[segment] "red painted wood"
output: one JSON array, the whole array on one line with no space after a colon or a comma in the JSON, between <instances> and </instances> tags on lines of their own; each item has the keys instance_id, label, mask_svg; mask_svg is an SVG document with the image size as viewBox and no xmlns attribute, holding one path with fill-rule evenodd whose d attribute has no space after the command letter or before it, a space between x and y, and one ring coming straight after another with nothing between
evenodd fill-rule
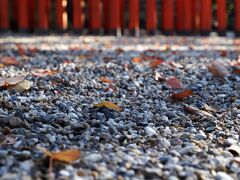
<instances>
[{"instance_id":1,"label":"red painted wood","mask_svg":"<svg viewBox=\"0 0 240 180\"><path fill-rule=\"evenodd\" d=\"M64 30L63 18L64 8L62 5L62 0L56 0L56 7L55 5L56 10L55 8L56 14L56 25L57 29L61 31Z\"/></svg>"},{"instance_id":2,"label":"red painted wood","mask_svg":"<svg viewBox=\"0 0 240 180\"><path fill-rule=\"evenodd\" d=\"M192 0L192 28L193 32L198 32L200 28L200 5L199 0Z\"/></svg>"},{"instance_id":3,"label":"red painted wood","mask_svg":"<svg viewBox=\"0 0 240 180\"><path fill-rule=\"evenodd\" d=\"M212 29L212 0L200 0L200 31L203 33L209 33Z\"/></svg>"},{"instance_id":4,"label":"red painted wood","mask_svg":"<svg viewBox=\"0 0 240 180\"><path fill-rule=\"evenodd\" d=\"M132 31L138 32L139 30L139 0L133 0L129 1L129 23L128 27L129 25L129 30Z\"/></svg>"},{"instance_id":5,"label":"red painted wood","mask_svg":"<svg viewBox=\"0 0 240 180\"><path fill-rule=\"evenodd\" d=\"M163 0L162 3L162 30L163 32L172 33L174 30L174 0Z\"/></svg>"},{"instance_id":6,"label":"red painted wood","mask_svg":"<svg viewBox=\"0 0 240 180\"><path fill-rule=\"evenodd\" d=\"M192 32L192 18L193 20L192 11L192 0L184 0L184 32L188 33Z\"/></svg>"},{"instance_id":7,"label":"red painted wood","mask_svg":"<svg viewBox=\"0 0 240 180\"><path fill-rule=\"evenodd\" d=\"M78 31L82 29L83 27L83 21L82 16L83 12L82 7L82 0L73 0L72 5L72 10L73 10L72 14L73 18L72 16L73 20L73 29L76 31Z\"/></svg>"},{"instance_id":8,"label":"red painted wood","mask_svg":"<svg viewBox=\"0 0 240 180\"><path fill-rule=\"evenodd\" d=\"M108 31L109 27L109 19L108 21L109 15L109 0L102 0L103 8L103 27L105 31Z\"/></svg>"},{"instance_id":9,"label":"red painted wood","mask_svg":"<svg viewBox=\"0 0 240 180\"><path fill-rule=\"evenodd\" d=\"M147 1L146 2L146 17L147 15L146 23L146 27L147 31L156 31L157 29L157 11L156 0L149 0Z\"/></svg>"},{"instance_id":10,"label":"red painted wood","mask_svg":"<svg viewBox=\"0 0 240 180\"><path fill-rule=\"evenodd\" d=\"M48 12L48 0L40 0L42 1L38 1L38 7L37 5L38 9L38 30L43 31L47 31L49 27L49 23L47 22L49 22L48 17L49 19Z\"/></svg>"},{"instance_id":11,"label":"red painted wood","mask_svg":"<svg viewBox=\"0 0 240 180\"><path fill-rule=\"evenodd\" d=\"M101 26L101 17L100 0L88 0L89 10L89 26L90 30L100 30Z\"/></svg>"},{"instance_id":12,"label":"red painted wood","mask_svg":"<svg viewBox=\"0 0 240 180\"><path fill-rule=\"evenodd\" d=\"M17 16L18 24L18 29L21 31L25 31L29 30L29 23L28 19L29 21L28 14L28 0L18 0L17 9L18 7L18 18Z\"/></svg>"},{"instance_id":13,"label":"red painted wood","mask_svg":"<svg viewBox=\"0 0 240 180\"><path fill-rule=\"evenodd\" d=\"M235 31L240 34L240 0L235 0L235 7L234 5L235 11Z\"/></svg>"},{"instance_id":14,"label":"red painted wood","mask_svg":"<svg viewBox=\"0 0 240 180\"><path fill-rule=\"evenodd\" d=\"M9 17L8 4L9 6L8 2L9 4L8 0L0 0L0 30L5 30L9 29Z\"/></svg>"},{"instance_id":15,"label":"red painted wood","mask_svg":"<svg viewBox=\"0 0 240 180\"><path fill-rule=\"evenodd\" d=\"M28 0L28 16L29 20L28 18L29 23L29 27L31 31L32 30L34 29L36 24L35 23L35 1L33 0Z\"/></svg>"},{"instance_id":16,"label":"red painted wood","mask_svg":"<svg viewBox=\"0 0 240 180\"><path fill-rule=\"evenodd\" d=\"M219 32L225 32L227 27L227 7L226 0L219 0L215 1L217 2L217 20L218 24L217 29Z\"/></svg>"},{"instance_id":17,"label":"red painted wood","mask_svg":"<svg viewBox=\"0 0 240 180\"><path fill-rule=\"evenodd\" d=\"M125 0L120 0L120 24L122 31L125 27L124 28L125 25Z\"/></svg>"},{"instance_id":18,"label":"red painted wood","mask_svg":"<svg viewBox=\"0 0 240 180\"><path fill-rule=\"evenodd\" d=\"M117 31L119 32L121 26L120 17L120 0L110 0L109 2L108 0L109 6L108 5L109 9L109 15L108 20L109 30L112 31Z\"/></svg>"},{"instance_id":19,"label":"red painted wood","mask_svg":"<svg viewBox=\"0 0 240 180\"><path fill-rule=\"evenodd\" d=\"M184 23L184 8L183 10L184 6L184 0L176 0L176 29L178 32L182 32L184 29L184 25L183 27Z\"/></svg>"}]
</instances>

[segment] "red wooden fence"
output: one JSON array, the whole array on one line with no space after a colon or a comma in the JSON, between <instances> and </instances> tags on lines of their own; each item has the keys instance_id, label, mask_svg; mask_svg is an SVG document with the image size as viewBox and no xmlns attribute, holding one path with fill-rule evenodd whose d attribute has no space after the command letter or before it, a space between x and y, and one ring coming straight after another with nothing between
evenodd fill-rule
<instances>
[{"instance_id":1,"label":"red wooden fence","mask_svg":"<svg viewBox=\"0 0 240 180\"><path fill-rule=\"evenodd\" d=\"M224 34L228 29L227 4L227 0L145 0L146 1L138 0L0 0L0 31L36 32L46 32L55 30L62 32L69 30L80 33L83 29L87 29L91 33L98 34L104 31L104 33L121 34L124 30L128 29L130 34L139 35L140 29L144 29L150 34L154 34L160 32L167 34L179 33L180 34L190 34L194 33L207 34L211 32L214 27L219 34ZM240 0L234 0L234 30L239 36L240 32ZM213 17L213 5L216 5L216 17ZM145 22L145 27L141 22Z\"/></svg>"}]
</instances>

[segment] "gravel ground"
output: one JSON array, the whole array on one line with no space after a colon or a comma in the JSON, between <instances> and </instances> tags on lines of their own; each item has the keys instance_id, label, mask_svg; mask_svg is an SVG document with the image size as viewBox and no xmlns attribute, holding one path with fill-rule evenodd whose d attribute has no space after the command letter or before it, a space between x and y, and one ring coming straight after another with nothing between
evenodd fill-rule
<instances>
[{"instance_id":1,"label":"gravel ground","mask_svg":"<svg viewBox=\"0 0 240 180\"><path fill-rule=\"evenodd\" d=\"M27 79L33 83L31 88L23 92L1 88L0 93L0 175L2 180L19 179L48 179L48 158L35 147L41 146L53 151L76 148L80 149L82 158L71 164L55 161L53 165L53 176L57 179L173 179L212 179L223 180L240 179L240 125L240 75L234 74L224 78L215 78L206 67L212 62L217 61L225 64L230 73L234 69L230 64L237 60L240 50L240 39L213 37L166 37L162 36L135 38L56 36L34 37L10 36L0 38L0 57L13 56L22 64L18 66L5 66L0 69L0 77L10 77L22 75L27 75ZM176 76L189 89L193 90L193 95L179 102L170 98L171 94L179 91L168 86L164 80ZM163 59L167 62L151 69L148 61L134 62L132 58L137 57L148 58L152 56ZM34 68L45 68L59 71L55 75L43 77L37 77L28 73ZM106 108L95 108L94 105L103 101L111 101L123 109L119 112ZM111 86L106 82L101 81L103 76L113 81ZM197 112L187 111L188 106L194 107ZM21 54L19 47L23 48L26 52ZM36 52L32 53L31 48L37 48Z\"/></svg>"}]
</instances>

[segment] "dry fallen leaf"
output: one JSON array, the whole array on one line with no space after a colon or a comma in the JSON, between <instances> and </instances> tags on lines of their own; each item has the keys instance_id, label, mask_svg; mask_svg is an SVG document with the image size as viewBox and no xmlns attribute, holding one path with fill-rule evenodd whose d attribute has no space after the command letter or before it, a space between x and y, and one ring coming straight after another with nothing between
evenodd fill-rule
<instances>
[{"instance_id":1,"label":"dry fallen leaf","mask_svg":"<svg viewBox=\"0 0 240 180\"><path fill-rule=\"evenodd\" d=\"M193 94L192 90L188 89L185 89L185 90L179 93L175 93L171 96L172 98L177 100L181 100L192 95Z\"/></svg>"},{"instance_id":2,"label":"dry fallen leaf","mask_svg":"<svg viewBox=\"0 0 240 180\"><path fill-rule=\"evenodd\" d=\"M19 77L4 78L0 78L0 87L6 87L15 85L25 80L26 76L17 76Z\"/></svg>"},{"instance_id":3,"label":"dry fallen leaf","mask_svg":"<svg viewBox=\"0 0 240 180\"><path fill-rule=\"evenodd\" d=\"M152 68L154 68L158 66L164 62L164 60L160 59L155 59L157 60L152 60L154 61L150 62L149 66Z\"/></svg>"},{"instance_id":4,"label":"dry fallen leaf","mask_svg":"<svg viewBox=\"0 0 240 180\"><path fill-rule=\"evenodd\" d=\"M110 85L113 81L110 79L106 77L100 77L100 80L105 83L110 83Z\"/></svg>"},{"instance_id":5,"label":"dry fallen leaf","mask_svg":"<svg viewBox=\"0 0 240 180\"><path fill-rule=\"evenodd\" d=\"M72 163L72 162L77 160L80 159L80 151L76 149L72 149L56 152L51 152L49 151L45 148L37 146L37 148L43 152L43 153L47 155L51 158L55 160L63 161L64 162L68 163Z\"/></svg>"},{"instance_id":6,"label":"dry fallen leaf","mask_svg":"<svg viewBox=\"0 0 240 180\"><path fill-rule=\"evenodd\" d=\"M18 53L20 56L24 56L25 54L25 49L23 47L19 46L18 47Z\"/></svg>"},{"instance_id":7,"label":"dry fallen leaf","mask_svg":"<svg viewBox=\"0 0 240 180\"><path fill-rule=\"evenodd\" d=\"M130 60L134 63L141 63L142 61L140 57L135 57Z\"/></svg>"},{"instance_id":8,"label":"dry fallen leaf","mask_svg":"<svg viewBox=\"0 0 240 180\"><path fill-rule=\"evenodd\" d=\"M156 72L154 76L154 79L157 81L165 81L166 80L161 73L157 72Z\"/></svg>"},{"instance_id":9,"label":"dry fallen leaf","mask_svg":"<svg viewBox=\"0 0 240 180\"><path fill-rule=\"evenodd\" d=\"M174 62L169 62L169 66L170 65L177 68L183 68L184 66L182 64Z\"/></svg>"},{"instance_id":10,"label":"dry fallen leaf","mask_svg":"<svg viewBox=\"0 0 240 180\"><path fill-rule=\"evenodd\" d=\"M166 84L173 89L179 89L183 88L183 86L179 79L178 79L175 77L171 78L170 78L166 80Z\"/></svg>"},{"instance_id":11,"label":"dry fallen leaf","mask_svg":"<svg viewBox=\"0 0 240 180\"><path fill-rule=\"evenodd\" d=\"M31 88L32 84L33 83L27 80L23 80L23 81L16 84L17 85L8 86L7 89L13 89L17 91L18 92L22 92L26 90L29 90Z\"/></svg>"},{"instance_id":12,"label":"dry fallen leaf","mask_svg":"<svg viewBox=\"0 0 240 180\"><path fill-rule=\"evenodd\" d=\"M188 105L184 105L184 108L187 113L192 114L197 114L203 116L213 117L214 116L210 113L206 111L198 109L198 108Z\"/></svg>"},{"instance_id":13,"label":"dry fallen leaf","mask_svg":"<svg viewBox=\"0 0 240 180\"><path fill-rule=\"evenodd\" d=\"M100 103L95 105L95 107L103 107L111 109L118 111L122 111L122 109L117 105L111 102L107 101L104 101Z\"/></svg>"},{"instance_id":14,"label":"dry fallen leaf","mask_svg":"<svg viewBox=\"0 0 240 180\"><path fill-rule=\"evenodd\" d=\"M211 73L216 77L222 78L230 76L230 74L226 67L221 63L219 62L213 62L208 68Z\"/></svg>"},{"instance_id":15,"label":"dry fallen leaf","mask_svg":"<svg viewBox=\"0 0 240 180\"><path fill-rule=\"evenodd\" d=\"M0 63L6 66L11 65L19 65L20 64L16 59L15 57L3 57L0 59Z\"/></svg>"},{"instance_id":16,"label":"dry fallen leaf","mask_svg":"<svg viewBox=\"0 0 240 180\"><path fill-rule=\"evenodd\" d=\"M233 154L235 156L240 156L240 146L234 144L232 145L228 148L226 149Z\"/></svg>"},{"instance_id":17,"label":"dry fallen leaf","mask_svg":"<svg viewBox=\"0 0 240 180\"><path fill-rule=\"evenodd\" d=\"M34 69L32 70L31 71L31 72L34 76L41 77L51 76L57 74L57 71L46 69Z\"/></svg>"}]
</instances>

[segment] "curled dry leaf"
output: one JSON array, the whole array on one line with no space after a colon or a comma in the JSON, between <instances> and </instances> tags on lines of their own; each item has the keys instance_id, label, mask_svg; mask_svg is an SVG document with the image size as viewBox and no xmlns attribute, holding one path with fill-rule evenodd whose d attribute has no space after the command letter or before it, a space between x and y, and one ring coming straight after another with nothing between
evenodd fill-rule
<instances>
[{"instance_id":1,"label":"curled dry leaf","mask_svg":"<svg viewBox=\"0 0 240 180\"><path fill-rule=\"evenodd\" d=\"M156 72L154 76L154 79L157 81L165 81L166 80L161 73L157 72Z\"/></svg>"},{"instance_id":2,"label":"curled dry leaf","mask_svg":"<svg viewBox=\"0 0 240 180\"><path fill-rule=\"evenodd\" d=\"M51 76L57 74L57 71L46 69L33 69L31 72L34 76L41 77Z\"/></svg>"},{"instance_id":3,"label":"curled dry leaf","mask_svg":"<svg viewBox=\"0 0 240 180\"><path fill-rule=\"evenodd\" d=\"M206 111L198 109L198 108L188 105L184 105L184 108L187 113L192 114L197 114L203 116L213 117L214 116L210 113Z\"/></svg>"},{"instance_id":4,"label":"curled dry leaf","mask_svg":"<svg viewBox=\"0 0 240 180\"><path fill-rule=\"evenodd\" d=\"M188 89L185 89L185 90L179 93L175 93L170 97L176 100L183 100L183 99L188 97L192 95L193 94L192 90Z\"/></svg>"},{"instance_id":5,"label":"curled dry leaf","mask_svg":"<svg viewBox=\"0 0 240 180\"><path fill-rule=\"evenodd\" d=\"M110 79L106 77L100 77L100 80L105 83L110 83L110 85L113 81Z\"/></svg>"},{"instance_id":6,"label":"curled dry leaf","mask_svg":"<svg viewBox=\"0 0 240 180\"><path fill-rule=\"evenodd\" d=\"M173 89L179 89L183 88L183 86L179 79L178 79L175 77L171 78L170 78L166 80L166 84Z\"/></svg>"},{"instance_id":7,"label":"curled dry leaf","mask_svg":"<svg viewBox=\"0 0 240 180\"><path fill-rule=\"evenodd\" d=\"M141 63L142 61L143 60L139 57L135 57L130 60L134 63Z\"/></svg>"},{"instance_id":8,"label":"curled dry leaf","mask_svg":"<svg viewBox=\"0 0 240 180\"><path fill-rule=\"evenodd\" d=\"M240 146L234 144L232 145L228 148L226 149L233 154L235 156L240 156Z\"/></svg>"},{"instance_id":9,"label":"curled dry leaf","mask_svg":"<svg viewBox=\"0 0 240 180\"><path fill-rule=\"evenodd\" d=\"M26 76L17 76L19 77L4 78L0 78L0 87L6 87L15 85L25 80Z\"/></svg>"},{"instance_id":10,"label":"curled dry leaf","mask_svg":"<svg viewBox=\"0 0 240 180\"><path fill-rule=\"evenodd\" d=\"M8 86L7 89L13 89L17 91L18 92L22 92L26 90L29 90L31 88L32 84L33 83L27 80L23 80L23 81L16 84L17 85Z\"/></svg>"},{"instance_id":11,"label":"curled dry leaf","mask_svg":"<svg viewBox=\"0 0 240 180\"><path fill-rule=\"evenodd\" d=\"M219 62L213 62L208 68L211 73L216 77L222 78L230 76L230 74L226 67L221 63Z\"/></svg>"},{"instance_id":12,"label":"curled dry leaf","mask_svg":"<svg viewBox=\"0 0 240 180\"><path fill-rule=\"evenodd\" d=\"M37 149L41 150L42 152L51 158L55 160L57 160L62 161L67 163L71 163L79 159L80 159L80 151L76 149L72 149L56 152L51 152L49 151L45 148L37 146Z\"/></svg>"},{"instance_id":13,"label":"curled dry leaf","mask_svg":"<svg viewBox=\"0 0 240 180\"><path fill-rule=\"evenodd\" d=\"M6 66L11 65L15 65L16 66L20 64L16 59L15 57L3 57L2 59L1 57L0 63Z\"/></svg>"},{"instance_id":14,"label":"curled dry leaf","mask_svg":"<svg viewBox=\"0 0 240 180\"><path fill-rule=\"evenodd\" d=\"M149 66L152 68L155 68L164 62L164 60L160 59L155 59L157 60L152 60L154 61L150 62Z\"/></svg>"},{"instance_id":15,"label":"curled dry leaf","mask_svg":"<svg viewBox=\"0 0 240 180\"><path fill-rule=\"evenodd\" d=\"M111 102L107 101L104 101L100 103L95 105L95 107L100 107L98 108L102 107L112 109L116 111L122 111L122 109L117 105Z\"/></svg>"},{"instance_id":16,"label":"curled dry leaf","mask_svg":"<svg viewBox=\"0 0 240 180\"><path fill-rule=\"evenodd\" d=\"M18 47L18 53L20 56L24 56L25 54L25 49L23 47L19 46Z\"/></svg>"},{"instance_id":17,"label":"curled dry leaf","mask_svg":"<svg viewBox=\"0 0 240 180\"><path fill-rule=\"evenodd\" d=\"M169 62L169 66L170 65L177 68L183 68L184 66L182 64L174 62Z\"/></svg>"}]
</instances>

